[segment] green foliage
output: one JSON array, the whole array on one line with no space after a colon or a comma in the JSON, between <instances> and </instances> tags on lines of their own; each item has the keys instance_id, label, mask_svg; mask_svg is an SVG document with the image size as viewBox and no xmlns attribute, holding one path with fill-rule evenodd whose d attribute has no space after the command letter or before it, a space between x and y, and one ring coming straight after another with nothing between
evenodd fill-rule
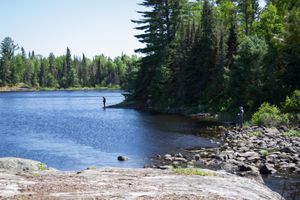
<instances>
[{"instance_id":1,"label":"green foliage","mask_svg":"<svg viewBox=\"0 0 300 200\"><path fill-rule=\"evenodd\" d=\"M285 136L294 137L300 137L300 130L289 130L289 131L284 133Z\"/></svg>"},{"instance_id":2,"label":"green foliage","mask_svg":"<svg viewBox=\"0 0 300 200\"><path fill-rule=\"evenodd\" d=\"M43 171L48 170L48 167L43 163L38 163L38 167L39 171Z\"/></svg>"},{"instance_id":3,"label":"green foliage","mask_svg":"<svg viewBox=\"0 0 300 200\"><path fill-rule=\"evenodd\" d=\"M255 132L251 132L249 135L251 138L253 136L258 137L262 136L262 132L260 131L254 131Z\"/></svg>"},{"instance_id":4,"label":"green foliage","mask_svg":"<svg viewBox=\"0 0 300 200\"><path fill-rule=\"evenodd\" d=\"M260 150L260 154L265 157L269 155L269 151L266 149L262 149L264 150Z\"/></svg>"},{"instance_id":5,"label":"green foliage","mask_svg":"<svg viewBox=\"0 0 300 200\"><path fill-rule=\"evenodd\" d=\"M8 84L13 83L14 83L17 81L16 74L16 69L13 62L13 58L15 51L16 49L17 51L18 46L14 44L14 41L9 37L5 37L7 38L4 38L0 45L0 52L1 56L0 63L0 85L5 86Z\"/></svg>"},{"instance_id":6,"label":"green foliage","mask_svg":"<svg viewBox=\"0 0 300 200\"><path fill-rule=\"evenodd\" d=\"M258 111L253 114L252 119L252 123L256 125L273 126L277 126L279 125L288 123L288 120L286 115L282 114L281 113L279 109L275 106L271 105L268 103L264 103L259 107Z\"/></svg>"},{"instance_id":7,"label":"green foliage","mask_svg":"<svg viewBox=\"0 0 300 200\"><path fill-rule=\"evenodd\" d=\"M129 77L125 78L125 74L133 73L137 73L138 63L139 58L135 56L130 57L125 55L120 56L114 59L108 58L103 55L97 56L92 60L86 58L83 53L82 59L76 57L72 58L71 52L68 47L65 56L56 57L51 52L48 58L44 58L41 56L36 56L34 52L30 52L27 58L25 50L22 46L20 54L14 55L17 48L17 46L11 38L7 37L2 42L0 46L0 86L15 85L19 83L24 83L30 87L35 88L65 88L100 87L116 87L128 85L126 81L129 81L131 85L135 82L135 77Z\"/></svg>"},{"instance_id":8,"label":"green foliage","mask_svg":"<svg viewBox=\"0 0 300 200\"><path fill-rule=\"evenodd\" d=\"M207 176L214 176L216 175L212 172L204 171L203 169L199 168L175 168L177 169L173 169L173 172L177 174L184 175L192 175Z\"/></svg>"},{"instance_id":9,"label":"green foliage","mask_svg":"<svg viewBox=\"0 0 300 200\"><path fill-rule=\"evenodd\" d=\"M244 105L248 110L253 111L258 107L257 102L262 101L263 93L262 94L263 82L263 70L264 66L263 61L268 49L268 47L264 40L259 38L256 36L252 36L250 37L245 37L239 47L237 53L233 67L230 73L229 85L227 89L228 93L232 100L231 105L232 107L236 107L238 105Z\"/></svg>"},{"instance_id":10,"label":"green foliage","mask_svg":"<svg viewBox=\"0 0 300 200\"><path fill-rule=\"evenodd\" d=\"M270 2L260 15L260 21L255 22L256 33L261 36L264 37L269 40L273 39L274 40L278 40L281 34L283 33L284 29L284 16L280 16L278 13L277 7Z\"/></svg>"},{"instance_id":11,"label":"green foliage","mask_svg":"<svg viewBox=\"0 0 300 200\"><path fill-rule=\"evenodd\" d=\"M285 102L283 103L283 107L282 109L284 113L286 113L289 119L296 124L300 122L300 92L299 90L295 90L289 98L287 95Z\"/></svg>"}]
</instances>

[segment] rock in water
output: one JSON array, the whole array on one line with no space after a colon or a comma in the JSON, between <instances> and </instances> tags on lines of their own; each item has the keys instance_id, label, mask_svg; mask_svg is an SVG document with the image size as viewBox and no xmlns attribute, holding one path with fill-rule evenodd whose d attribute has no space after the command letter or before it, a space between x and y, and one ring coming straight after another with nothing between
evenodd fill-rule
<instances>
[{"instance_id":1,"label":"rock in water","mask_svg":"<svg viewBox=\"0 0 300 200\"><path fill-rule=\"evenodd\" d=\"M128 160L128 157L124 156L119 156L117 157L118 161L124 161Z\"/></svg>"}]
</instances>

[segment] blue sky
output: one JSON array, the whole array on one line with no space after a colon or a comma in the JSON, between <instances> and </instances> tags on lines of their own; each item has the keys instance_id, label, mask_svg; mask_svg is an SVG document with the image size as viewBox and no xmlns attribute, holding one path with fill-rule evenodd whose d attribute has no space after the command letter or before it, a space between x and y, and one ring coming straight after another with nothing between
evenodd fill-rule
<instances>
[{"instance_id":1,"label":"blue sky","mask_svg":"<svg viewBox=\"0 0 300 200\"><path fill-rule=\"evenodd\" d=\"M0 16L0 40L4 39L4 37L9 36L20 46L24 47L26 51L33 50L37 53L47 57L51 51L56 55L64 55L68 46L73 55L81 56L84 53L91 58L96 55L103 54L107 56L114 57L121 55L122 52L130 55L134 53L134 50L142 46L133 35L140 33L133 29L135 25L129 20L141 18L136 11L144 9L137 4L144 0L0 0L0 5L1 9Z\"/></svg>"},{"instance_id":2,"label":"blue sky","mask_svg":"<svg viewBox=\"0 0 300 200\"><path fill-rule=\"evenodd\" d=\"M0 0L0 5L1 9L0 16L0 40L9 35L19 46L23 46L26 51L33 50L38 54L42 54L44 56L48 56L51 51L56 55L60 55L65 54L66 48L69 47L73 55L82 55L84 52L89 58L102 53L108 56L113 57L120 55L123 52L127 54L133 54L135 49L142 46L133 35L139 33L133 29L134 25L130 20L139 18L139 14L135 12L143 8L138 5L143 0Z\"/></svg>"}]
</instances>

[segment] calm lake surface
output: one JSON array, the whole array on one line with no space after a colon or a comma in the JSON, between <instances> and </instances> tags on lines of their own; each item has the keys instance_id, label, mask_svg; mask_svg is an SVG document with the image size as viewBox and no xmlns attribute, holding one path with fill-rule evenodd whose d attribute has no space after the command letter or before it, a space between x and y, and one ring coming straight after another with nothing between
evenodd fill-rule
<instances>
[{"instance_id":1,"label":"calm lake surface","mask_svg":"<svg viewBox=\"0 0 300 200\"><path fill-rule=\"evenodd\" d=\"M108 105L116 104L124 100L121 91L105 91L64 91L30 92L14 92L0 93L0 157L19 157L37 160L45 163L49 166L62 170L77 170L92 166L101 167L142 167L149 162L151 157L157 154L172 152L184 147L199 146L207 147L216 146L209 138L192 136L192 134L198 132L200 127L193 121L180 116L168 115L156 115L129 109L102 109L102 96L106 97ZM130 159L125 162L119 162L116 158L120 155L126 155Z\"/></svg>"}]
</instances>

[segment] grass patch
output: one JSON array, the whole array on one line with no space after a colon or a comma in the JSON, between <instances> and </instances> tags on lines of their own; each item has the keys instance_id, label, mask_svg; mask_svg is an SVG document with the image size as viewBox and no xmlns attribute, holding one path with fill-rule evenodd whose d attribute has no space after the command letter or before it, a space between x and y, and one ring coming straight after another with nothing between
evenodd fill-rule
<instances>
[{"instance_id":1,"label":"grass patch","mask_svg":"<svg viewBox=\"0 0 300 200\"><path fill-rule=\"evenodd\" d=\"M211 172L204 171L203 169L199 168L175 168L177 169L173 169L173 171L175 174L186 175L192 175L207 176L215 176L215 173Z\"/></svg>"},{"instance_id":2,"label":"grass patch","mask_svg":"<svg viewBox=\"0 0 300 200\"><path fill-rule=\"evenodd\" d=\"M250 133L249 136L252 137L258 137L262 136L262 132L260 131L254 131Z\"/></svg>"},{"instance_id":3,"label":"grass patch","mask_svg":"<svg viewBox=\"0 0 300 200\"><path fill-rule=\"evenodd\" d=\"M300 137L300 131L298 130L289 130L289 131L284 133L285 136L294 137Z\"/></svg>"},{"instance_id":4,"label":"grass patch","mask_svg":"<svg viewBox=\"0 0 300 200\"><path fill-rule=\"evenodd\" d=\"M48 170L48 167L46 165L42 163L38 163L38 167L39 171L43 171Z\"/></svg>"},{"instance_id":5,"label":"grass patch","mask_svg":"<svg viewBox=\"0 0 300 200\"><path fill-rule=\"evenodd\" d=\"M260 154L263 156L268 156L269 155L269 151L266 149L262 150L260 150Z\"/></svg>"}]
</instances>

